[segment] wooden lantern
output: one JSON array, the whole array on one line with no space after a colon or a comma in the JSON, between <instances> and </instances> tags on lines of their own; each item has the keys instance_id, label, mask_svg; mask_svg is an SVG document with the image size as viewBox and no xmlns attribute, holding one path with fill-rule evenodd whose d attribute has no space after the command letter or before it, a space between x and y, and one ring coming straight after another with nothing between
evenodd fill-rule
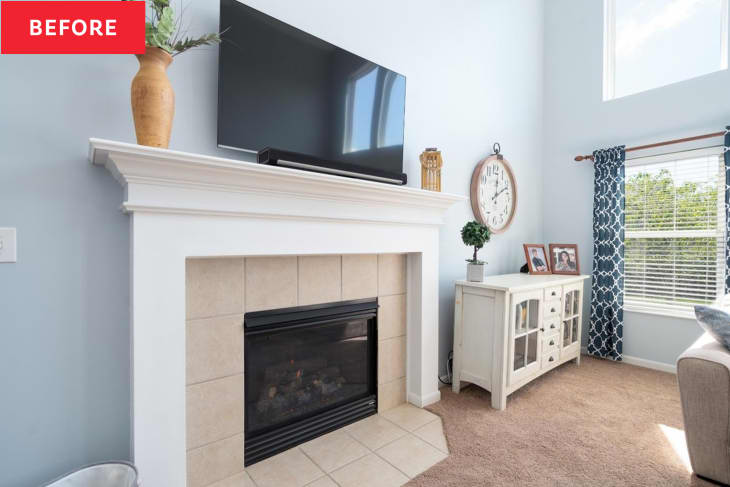
<instances>
[{"instance_id":1,"label":"wooden lantern","mask_svg":"<svg viewBox=\"0 0 730 487\"><path fill-rule=\"evenodd\" d=\"M427 148L420 156L420 160L422 168L421 177L421 181L422 189L441 192L441 170L443 163L441 152L434 148Z\"/></svg>"}]
</instances>

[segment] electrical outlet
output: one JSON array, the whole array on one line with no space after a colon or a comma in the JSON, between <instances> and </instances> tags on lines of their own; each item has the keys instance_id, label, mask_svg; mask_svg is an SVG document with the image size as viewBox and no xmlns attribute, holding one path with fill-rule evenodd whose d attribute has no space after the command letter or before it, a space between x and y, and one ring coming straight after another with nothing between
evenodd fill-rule
<instances>
[{"instance_id":1,"label":"electrical outlet","mask_svg":"<svg viewBox=\"0 0 730 487\"><path fill-rule=\"evenodd\" d=\"M17 262L17 253L16 228L0 228L0 263L12 263Z\"/></svg>"}]
</instances>

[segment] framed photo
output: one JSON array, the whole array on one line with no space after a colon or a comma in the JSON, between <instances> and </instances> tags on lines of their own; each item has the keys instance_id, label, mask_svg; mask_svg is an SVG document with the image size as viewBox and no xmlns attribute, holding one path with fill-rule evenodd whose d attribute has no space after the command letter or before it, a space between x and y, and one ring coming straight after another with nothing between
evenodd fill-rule
<instances>
[{"instance_id":1,"label":"framed photo","mask_svg":"<svg viewBox=\"0 0 730 487\"><path fill-rule=\"evenodd\" d=\"M580 274L579 263L578 248L576 244L554 244L552 242L549 246L550 262L553 274L559 274L576 275Z\"/></svg>"},{"instance_id":2,"label":"framed photo","mask_svg":"<svg viewBox=\"0 0 730 487\"><path fill-rule=\"evenodd\" d=\"M544 274L551 274L550 265L545 248L544 244L523 244L525 255L527 262L530 275L531 274L535 274L539 275Z\"/></svg>"}]
</instances>

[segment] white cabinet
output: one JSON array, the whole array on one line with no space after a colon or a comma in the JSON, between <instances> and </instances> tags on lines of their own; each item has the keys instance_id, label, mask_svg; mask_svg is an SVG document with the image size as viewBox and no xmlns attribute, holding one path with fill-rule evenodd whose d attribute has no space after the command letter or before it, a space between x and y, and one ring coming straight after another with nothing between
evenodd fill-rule
<instances>
[{"instance_id":1,"label":"white cabinet","mask_svg":"<svg viewBox=\"0 0 730 487\"><path fill-rule=\"evenodd\" d=\"M507 396L540 375L569 360L580 361L583 282L589 276L578 276L509 274L488 277L481 283L457 281L455 292L454 353L453 390L458 393L462 382L473 383L491 392L493 408L505 409Z\"/></svg>"}]
</instances>

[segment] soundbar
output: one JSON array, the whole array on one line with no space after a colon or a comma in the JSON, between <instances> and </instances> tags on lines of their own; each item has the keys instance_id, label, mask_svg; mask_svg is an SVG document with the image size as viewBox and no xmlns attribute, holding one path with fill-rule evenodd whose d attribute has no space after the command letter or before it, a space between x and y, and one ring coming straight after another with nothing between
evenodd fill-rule
<instances>
[{"instance_id":1,"label":"soundbar","mask_svg":"<svg viewBox=\"0 0 730 487\"><path fill-rule=\"evenodd\" d=\"M271 148L266 148L258 152L257 159L258 163L292 168L322 173L338 175L348 177L375 181L399 185L406 185L407 177L405 173L400 174L356 165L319 159L308 155Z\"/></svg>"}]
</instances>

